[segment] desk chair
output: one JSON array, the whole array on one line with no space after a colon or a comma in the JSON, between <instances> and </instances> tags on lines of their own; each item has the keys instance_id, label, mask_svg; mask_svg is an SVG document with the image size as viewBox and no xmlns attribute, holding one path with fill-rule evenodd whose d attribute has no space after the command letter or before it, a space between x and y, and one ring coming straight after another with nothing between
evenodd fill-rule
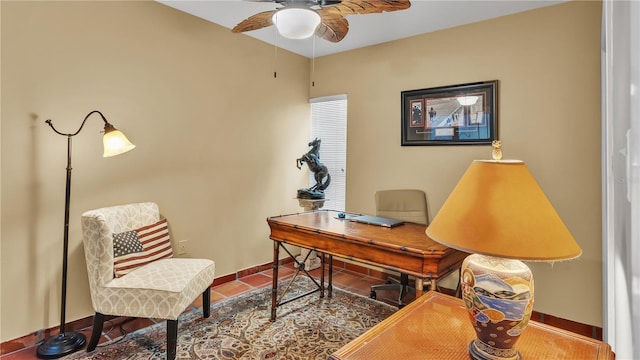
<instances>
[{"instance_id":1,"label":"desk chair","mask_svg":"<svg viewBox=\"0 0 640 360\"><path fill-rule=\"evenodd\" d=\"M426 196L423 190L382 190L375 193L376 216L397 219L404 221L428 225L428 217ZM400 281L391 277L388 278L386 284L380 285L375 285L371 287L370 298L377 299L377 290L396 290L399 292L398 299L398 307L404 307L402 300L407 293L415 293L415 288L409 285L408 274L400 273Z\"/></svg>"},{"instance_id":2,"label":"desk chair","mask_svg":"<svg viewBox=\"0 0 640 360\"><path fill-rule=\"evenodd\" d=\"M95 349L101 336L105 315L160 319L167 320L167 360L176 358L178 325L178 318L195 299L202 294L204 318L210 316L210 287L214 279L215 264L211 259L173 258L168 226L165 219L161 218L158 207L155 203L148 202L109 207L88 211L81 215L83 238L92 304L95 311L94 321L91 339L86 350L90 352Z\"/></svg>"}]
</instances>

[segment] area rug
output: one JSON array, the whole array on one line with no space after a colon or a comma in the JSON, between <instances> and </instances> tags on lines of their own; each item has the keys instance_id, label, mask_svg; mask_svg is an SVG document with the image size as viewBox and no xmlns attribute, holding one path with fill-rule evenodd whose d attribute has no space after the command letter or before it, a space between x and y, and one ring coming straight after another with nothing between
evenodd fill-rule
<instances>
[{"instance_id":1,"label":"area rug","mask_svg":"<svg viewBox=\"0 0 640 360\"><path fill-rule=\"evenodd\" d=\"M393 306L335 288L332 298L319 298L319 292L279 306L276 321L270 322L271 300L271 288L269 287L213 304L210 318L203 320L201 308L182 315L179 320L177 359L230 359L325 360L331 354L397 310ZM90 353L81 352L65 357L65 359L160 359L166 358L166 326L164 322L128 334L124 339L115 339ZM287 293L287 298L303 292L314 285L305 278L298 278Z\"/></svg>"}]
</instances>

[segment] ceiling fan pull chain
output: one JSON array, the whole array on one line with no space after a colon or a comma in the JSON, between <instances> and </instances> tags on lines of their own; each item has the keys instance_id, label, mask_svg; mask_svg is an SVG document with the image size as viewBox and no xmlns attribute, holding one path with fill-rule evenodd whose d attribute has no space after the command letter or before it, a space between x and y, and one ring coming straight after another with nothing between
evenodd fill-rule
<instances>
[{"instance_id":1,"label":"ceiling fan pull chain","mask_svg":"<svg viewBox=\"0 0 640 360\"><path fill-rule=\"evenodd\" d=\"M274 65L274 70L273 74L274 78L277 78L277 50L278 48L276 44L275 48Z\"/></svg>"},{"instance_id":2,"label":"ceiling fan pull chain","mask_svg":"<svg viewBox=\"0 0 640 360\"><path fill-rule=\"evenodd\" d=\"M274 28L275 30L276 37L274 49L274 78L277 78L277 69L278 51L278 45L279 35L277 29Z\"/></svg>"},{"instance_id":3,"label":"ceiling fan pull chain","mask_svg":"<svg viewBox=\"0 0 640 360\"><path fill-rule=\"evenodd\" d=\"M312 40L312 81L312 87L315 87L315 35Z\"/></svg>"}]
</instances>

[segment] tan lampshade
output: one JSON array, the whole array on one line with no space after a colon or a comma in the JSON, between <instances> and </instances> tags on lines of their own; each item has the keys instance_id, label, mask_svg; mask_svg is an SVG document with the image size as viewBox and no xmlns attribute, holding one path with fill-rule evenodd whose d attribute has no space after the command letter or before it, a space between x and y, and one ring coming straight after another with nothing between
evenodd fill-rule
<instances>
[{"instance_id":1,"label":"tan lampshade","mask_svg":"<svg viewBox=\"0 0 640 360\"><path fill-rule=\"evenodd\" d=\"M523 162L516 160L496 161L473 161L427 229L426 234L434 240L449 247L466 252L529 261L548 261L572 259L581 255L581 249Z\"/></svg>"}]
</instances>

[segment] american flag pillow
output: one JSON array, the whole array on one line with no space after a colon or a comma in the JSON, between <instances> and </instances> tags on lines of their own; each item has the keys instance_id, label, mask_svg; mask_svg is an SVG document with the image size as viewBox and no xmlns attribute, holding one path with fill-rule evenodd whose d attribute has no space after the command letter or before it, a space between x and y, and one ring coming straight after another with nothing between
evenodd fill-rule
<instances>
[{"instance_id":1,"label":"american flag pillow","mask_svg":"<svg viewBox=\"0 0 640 360\"><path fill-rule=\"evenodd\" d=\"M114 239L114 271L115 277L121 277L137 268L145 265L151 262L164 258L171 258L173 255L166 218L154 224L148 225L135 230L113 235Z\"/></svg>"}]
</instances>

